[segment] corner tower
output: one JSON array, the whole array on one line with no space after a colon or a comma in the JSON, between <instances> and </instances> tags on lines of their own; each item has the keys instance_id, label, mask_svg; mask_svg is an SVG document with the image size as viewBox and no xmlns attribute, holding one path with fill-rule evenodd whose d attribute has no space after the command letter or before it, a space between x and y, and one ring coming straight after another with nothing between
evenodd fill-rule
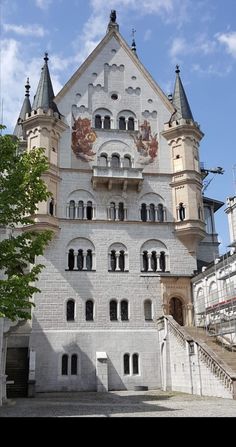
<instances>
[{"instance_id":1,"label":"corner tower","mask_svg":"<svg viewBox=\"0 0 236 447\"><path fill-rule=\"evenodd\" d=\"M32 110L28 110L22 122L22 129L27 138L27 150L29 151L36 147L41 147L45 148L45 155L47 156L49 164L49 170L42 176L52 196L47 202L43 202L39 204L39 209L36 217L37 227L49 228L55 231L58 229L57 208L58 193L60 177L59 176L59 156L58 151L59 145L59 141L63 132L68 126L62 121L60 113L54 100L54 94L48 66L48 55L46 52L39 82L32 106Z\"/></svg>"},{"instance_id":2,"label":"corner tower","mask_svg":"<svg viewBox=\"0 0 236 447\"><path fill-rule=\"evenodd\" d=\"M173 204L173 214L175 222L175 231L176 235L188 249L189 253L195 256L198 243L205 237L205 224L203 218L202 183L201 173L199 163L199 143L204 135L201 131L199 125L194 120L180 76L179 66L177 64L176 69L176 78L172 103L175 109L168 123L165 124L163 135L168 142L171 151L172 169L172 183L171 181Z\"/></svg>"}]
</instances>

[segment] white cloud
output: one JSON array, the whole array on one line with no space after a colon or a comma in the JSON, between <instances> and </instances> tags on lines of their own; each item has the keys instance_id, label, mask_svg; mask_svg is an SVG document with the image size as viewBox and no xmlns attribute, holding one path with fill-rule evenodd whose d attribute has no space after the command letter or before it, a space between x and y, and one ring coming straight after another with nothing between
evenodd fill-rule
<instances>
[{"instance_id":1,"label":"white cloud","mask_svg":"<svg viewBox=\"0 0 236 447\"><path fill-rule=\"evenodd\" d=\"M218 40L218 41L226 46L226 50L229 54L235 58L236 58L236 32L231 31L233 32L218 34L216 36Z\"/></svg>"},{"instance_id":2,"label":"white cloud","mask_svg":"<svg viewBox=\"0 0 236 447\"><path fill-rule=\"evenodd\" d=\"M224 77L228 75L232 70L232 66L230 65L226 66L225 64L223 71L221 63L214 63L206 65L201 65L198 63L196 63L192 65L192 71L196 72L201 75L204 76L211 76Z\"/></svg>"},{"instance_id":3,"label":"white cloud","mask_svg":"<svg viewBox=\"0 0 236 447\"><path fill-rule=\"evenodd\" d=\"M151 29L147 29L144 34L144 39L143 37L144 41L149 41L151 37L152 32Z\"/></svg>"},{"instance_id":4,"label":"white cloud","mask_svg":"<svg viewBox=\"0 0 236 447\"><path fill-rule=\"evenodd\" d=\"M22 36L27 36L32 35L38 37L43 37L46 33L46 31L40 26L36 24L32 25L26 25L28 26L23 25L19 25L9 24L6 23L2 25L5 32L12 32Z\"/></svg>"},{"instance_id":5,"label":"white cloud","mask_svg":"<svg viewBox=\"0 0 236 447\"><path fill-rule=\"evenodd\" d=\"M169 52L172 59L172 62L177 63L175 62L180 62L182 57L188 54L195 54L199 53L202 55L208 55L214 53L216 50L216 42L207 38L205 34L199 34L195 39L190 42L185 39L181 37L177 37L173 39Z\"/></svg>"},{"instance_id":6,"label":"white cloud","mask_svg":"<svg viewBox=\"0 0 236 447\"><path fill-rule=\"evenodd\" d=\"M40 8L41 9L45 10L48 9L52 2L52 0L36 0L36 6Z\"/></svg>"},{"instance_id":7,"label":"white cloud","mask_svg":"<svg viewBox=\"0 0 236 447\"><path fill-rule=\"evenodd\" d=\"M2 87L1 103L3 99L3 122L7 127L7 131L11 132L14 128L16 122L23 102L25 92L24 89L26 78L29 77L31 88L31 103L39 81L42 66L44 62L42 58L36 58L27 60L22 58L23 46L20 42L14 39L6 39L2 41L2 60L4 60L4 68L0 74L1 78L1 89ZM62 86L59 80L57 73L51 73L51 76L55 94L60 90Z\"/></svg>"}]
</instances>

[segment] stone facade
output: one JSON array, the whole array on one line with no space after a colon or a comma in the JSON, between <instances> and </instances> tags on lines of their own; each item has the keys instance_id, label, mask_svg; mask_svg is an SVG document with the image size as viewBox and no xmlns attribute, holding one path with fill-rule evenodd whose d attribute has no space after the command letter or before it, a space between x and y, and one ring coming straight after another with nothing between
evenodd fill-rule
<instances>
[{"instance_id":1,"label":"stone facade","mask_svg":"<svg viewBox=\"0 0 236 447\"><path fill-rule=\"evenodd\" d=\"M35 146L44 146L51 166L44 177L54 201L41 204L36 220L38 228L52 228L55 234L43 257L36 259L45 266L38 283L41 293L36 295L29 346L32 355L30 377L36 384L36 391L105 390L131 389L141 385L156 388L161 387L161 370L158 333L155 320L165 313L175 312L175 305L179 304L182 314L182 324L192 324L192 313L190 279L196 269L196 251L200 240L205 236L198 147L203 135L197 123L186 118L170 121L175 112L175 108L124 41L116 26L111 23L107 34L98 46L64 87L55 99L60 114L50 109L39 108L26 116L23 126L29 150Z\"/></svg>"}]
</instances>

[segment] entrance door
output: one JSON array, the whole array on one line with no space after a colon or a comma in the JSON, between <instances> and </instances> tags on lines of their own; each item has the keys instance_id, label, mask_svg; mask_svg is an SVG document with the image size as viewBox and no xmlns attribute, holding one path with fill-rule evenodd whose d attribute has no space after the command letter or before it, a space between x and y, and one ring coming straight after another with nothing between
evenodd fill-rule
<instances>
[{"instance_id":1,"label":"entrance door","mask_svg":"<svg viewBox=\"0 0 236 447\"><path fill-rule=\"evenodd\" d=\"M7 351L6 365L6 369L7 381L12 381L13 383L7 385L7 398L18 397L27 397L28 379L28 348L8 348Z\"/></svg>"},{"instance_id":2,"label":"entrance door","mask_svg":"<svg viewBox=\"0 0 236 447\"><path fill-rule=\"evenodd\" d=\"M169 311L170 315L172 315L175 320L179 324L180 324L182 327L184 323L183 318L183 307L182 303L180 299L173 297L175 298L171 298L170 303Z\"/></svg>"}]
</instances>

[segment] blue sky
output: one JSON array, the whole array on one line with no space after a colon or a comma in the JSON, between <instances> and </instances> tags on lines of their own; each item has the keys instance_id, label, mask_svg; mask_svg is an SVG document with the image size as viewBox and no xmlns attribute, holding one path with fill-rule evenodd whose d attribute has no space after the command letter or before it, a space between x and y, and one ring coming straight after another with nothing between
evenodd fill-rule
<instances>
[{"instance_id":1,"label":"blue sky","mask_svg":"<svg viewBox=\"0 0 236 447\"><path fill-rule=\"evenodd\" d=\"M201 145L200 157L206 168L221 166L225 171L225 175L215 175L205 192L206 196L225 202L227 196L235 195L236 170L235 145L236 107L236 0L105 0L23 0L1 0L1 87L0 98L3 111L3 120L10 132L14 126L24 97L24 85L28 75L30 79L31 89L31 99L35 93L45 52L49 52L49 63L55 94L72 75L105 34L111 9L116 9L121 33L128 43L132 40L131 35L132 27L136 30L137 51L140 59L166 94L173 92L176 63L180 64L181 75L194 118L200 125L205 135ZM221 242L221 252L225 251L229 240L227 219L223 208L216 213L216 224Z\"/></svg>"}]
</instances>

